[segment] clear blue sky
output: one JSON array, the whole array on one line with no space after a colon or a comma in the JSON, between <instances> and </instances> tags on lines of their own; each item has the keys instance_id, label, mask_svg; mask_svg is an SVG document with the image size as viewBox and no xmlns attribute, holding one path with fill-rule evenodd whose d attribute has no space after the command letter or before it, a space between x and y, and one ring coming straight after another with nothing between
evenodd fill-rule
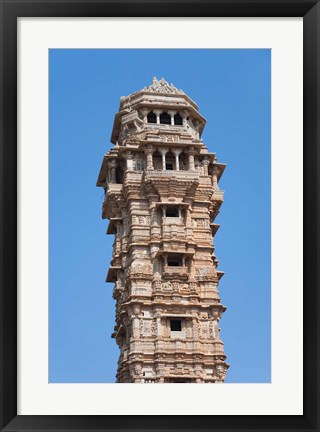
<instances>
[{"instance_id":1,"label":"clear blue sky","mask_svg":"<svg viewBox=\"0 0 320 432\"><path fill-rule=\"evenodd\" d=\"M270 137L270 74L271 50L66 50L54 49L49 52L50 114L49 147L50 206L49 343L49 382L114 382L118 356L118 349L112 336L116 306L112 297L113 284L104 282L111 257L113 237L105 235L107 224L101 217L103 190L95 186L103 156L111 147L110 139L114 116L118 109L120 96L132 93L151 83L153 76L162 77L189 95L199 106L200 113L208 120L202 137L209 150L217 153L218 161L228 164L219 187L225 190L225 201L216 220L221 226L215 237L215 252L220 262L219 269L226 272L219 285L222 303L228 308L220 322L221 334L230 366L226 382L239 383L271 382L270 301L271 297L270 272Z\"/></svg>"}]
</instances>

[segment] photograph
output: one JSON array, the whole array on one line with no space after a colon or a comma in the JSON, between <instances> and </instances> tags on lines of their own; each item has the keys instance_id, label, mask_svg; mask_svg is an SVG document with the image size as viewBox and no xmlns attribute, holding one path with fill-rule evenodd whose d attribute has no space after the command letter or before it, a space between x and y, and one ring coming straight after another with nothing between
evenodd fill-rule
<instances>
[{"instance_id":1,"label":"photograph","mask_svg":"<svg viewBox=\"0 0 320 432\"><path fill-rule=\"evenodd\" d=\"M271 49L68 49L50 48L49 53L49 349L48 383L271 383Z\"/></svg>"},{"instance_id":2,"label":"photograph","mask_svg":"<svg viewBox=\"0 0 320 432\"><path fill-rule=\"evenodd\" d=\"M319 48L320 0L262 0L223 2L219 0L197 3L183 0L166 5L157 1L69 0L14 1L1 0L1 132L1 291L0 432L47 431L196 431L319 432L319 202Z\"/></svg>"}]
</instances>

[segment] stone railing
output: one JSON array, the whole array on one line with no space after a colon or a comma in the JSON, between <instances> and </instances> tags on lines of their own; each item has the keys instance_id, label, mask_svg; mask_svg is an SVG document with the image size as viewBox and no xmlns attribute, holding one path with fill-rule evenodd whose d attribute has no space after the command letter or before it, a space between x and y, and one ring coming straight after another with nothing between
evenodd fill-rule
<instances>
[{"instance_id":1,"label":"stone railing","mask_svg":"<svg viewBox=\"0 0 320 432\"><path fill-rule=\"evenodd\" d=\"M163 177L174 177L178 179L194 180L199 179L199 175L198 171L194 171L188 170L189 171L181 170L147 170L146 169L145 174L146 179L155 179Z\"/></svg>"},{"instance_id":2,"label":"stone railing","mask_svg":"<svg viewBox=\"0 0 320 432\"><path fill-rule=\"evenodd\" d=\"M160 132L163 131L168 131L181 132L181 130L187 130L185 126L183 125L162 124L150 123L144 123L143 125L144 129L154 131Z\"/></svg>"},{"instance_id":3,"label":"stone railing","mask_svg":"<svg viewBox=\"0 0 320 432\"><path fill-rule=\"evenodd\" d=\"M188 268L183 266L164 266L163 270L165 275L170 276L188 276Z\"/></svg>"},{"instance_id":4,"label":"stone railing","mask_svg":"<svg viewBox=\"0 0 320 432\"><path fill-rule=\"evenodd\" d=\"M185 226L175 225L171 224L173 225L163 225L162 228L162 237L164 238L179 237L183 239L184 238L185 238ZM168 223L168 219L170 218L166 218L166 223Z\"/></svg>"},{"instance_id":5,"label":"stone railing","mask_svg":"<svg viewBox=\"0 0 320 432\"><path fill-rule=\"evenodd\" d=\"M155 351L182 351L187 354L196 351L203 352L207 354L218 355L224 355L223 344L220 342L211 341L209 344L206 340L194 340L194 337L188 338L183 339L182 337L176 338L171 338L170 336L165 339L167 340L158 341L156 340L154 344Z\"/></svg>"}]
</instances>

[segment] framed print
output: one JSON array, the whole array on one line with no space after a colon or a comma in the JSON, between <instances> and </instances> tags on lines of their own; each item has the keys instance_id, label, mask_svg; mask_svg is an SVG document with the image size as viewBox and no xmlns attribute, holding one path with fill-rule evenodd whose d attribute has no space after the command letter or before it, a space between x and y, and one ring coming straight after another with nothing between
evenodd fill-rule
<instances>
[{"instance_id":1,"label":"framed print","mask_svg":"<svg viewBox=\"0 0 320 432\"><path fill-rule=\"evenodd\" d=\"M2 120L1 265L2 321L1 332L1 430L160 430L281 429L318 430L318 264L318 244L319 2L197 2L116 2L44 1L40 3L2 1ZM209 183L221 202L221 190L217 185L227 162L225 181L230 218L221 219L229 228L230 244L223 240L205 247L207 228L215 234L217 209L200 196L192 198L195 186L182 191L178 180ZM210 277L202 270L206 260L218 265L219 249L229 295L221 291L221 301L230 306L230 330L221 322L221 333L231 370L222 350L217 315L224 307L216 294L216 315L206 313L206 302L197 300L196 291L214 294L223 272L219 269ZM146 341L161 334L167 343L157 342L157 366L150 365L148 341L137 358L130 350L129 331ZM138 195L134 187L126 204L114 199L125 171L144 184ZM104 243L102 222L98 227L98 191L95 182L103 188L103 217L111 218L107 233L116 234L115 244ZM131 310L122 293L122 281L132 298L150 287L157 312L140 301ZM102 286L107 256L111 263L106 282L115 282L116 313L113 303L106 313L105 306L112 293ZM110 122L120 100L120 109L115 118L110 147L101 131ZM126 247L127 222L131 228L130 262L116 250ZM103 343L111 332L121 349L116 373L117 353ZM189 364L187 342L197 333L199 340ZM201 107L208 113L207 128L215 121L214 133L200 136L205 123ZM190 228L186 250L180 250L183 223ZM145 251L141 237L148 228L153 239ZM175 304L161 308L164 296L173 296ZM211 337L214 342L199 355L199 346ZM152 149L141 135L143 127L149 130ZM153 266L148 273L145 264L150 248ZM192 149L184 147L185 134L192 136ZM121 307L127 308L131 324L121 314ZM231 255L238 266L226 265ZM169 178L170 188L163 188L164 179ZM105 330L105 314L111 327ZM146 209L146 192L151 207Z\"/></svg>"}]
</instances>

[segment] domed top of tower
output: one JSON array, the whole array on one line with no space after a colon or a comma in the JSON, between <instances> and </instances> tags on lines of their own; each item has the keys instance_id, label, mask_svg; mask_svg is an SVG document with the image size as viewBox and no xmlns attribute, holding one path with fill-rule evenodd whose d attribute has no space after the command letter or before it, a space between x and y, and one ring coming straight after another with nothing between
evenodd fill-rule
<instances>
[{"instance_id":1,"label":"domed top of tower","mask_svg":"<svg viewBox=\"0 0 320 432\"><path fill-rule=\"evenodd\" d=\"M159 81L155 76L151 85L146 86L142 89L127 96L121 96L119 111L115 116L111 140L114 144L119 141L119 136L124 128L133 132L147 127L146 123L153 123L158 124L160 128L166 127L180 125L189 130L193 137L199 139L206 122L203 116L199 113L197 104L181 90L169 83L162 77ZM162 121L158 116L167 117ZM154 120L150 119L150 116L154 118ZM176 120L173 116L177 116ZM192 129L195 131L193 134Z\"/></svg>"},{"instance_id":2,"label":"domed top of tower","mask_svg":"<svg viewBox=\"0 0 320 432\"><path fill-rule=\"evenodd\" d=\"M130 95L126 96L122 96L120 99L120 108L127 104L132 102L136 97L142 94L149 94L153 96L164 96L176 98L178 95L192 106L198 111L198 107L196 103L180 89L179 89L172 84L173 83L169 84L163 77L159 80L155 77L154 77L151 85L147 86L140 90Z\"/></svg>"}]
</instances>

